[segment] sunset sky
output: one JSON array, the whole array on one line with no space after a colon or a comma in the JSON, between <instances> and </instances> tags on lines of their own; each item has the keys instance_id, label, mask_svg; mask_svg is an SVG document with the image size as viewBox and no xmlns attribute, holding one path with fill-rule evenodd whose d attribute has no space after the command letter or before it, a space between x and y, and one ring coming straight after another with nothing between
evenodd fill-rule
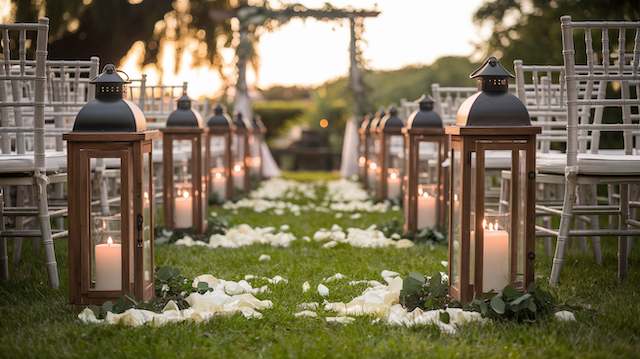
<instances>
[{"instance_id":1,"label":"sunset sky","mask_svg":"<svg viewBox=\"0 0 640 359\"><path fill-rule=\"evenodd\" d=\"M444 55L472 56L475 43L479 42L488 35L472 23L472 14L480 5L483 0L467 0L438 2L425 0L332 0L334 6L372 9L376 8L382 12L378 17L365 20L365 27L363 53L369 69L395 69L412 64L427 64ZM273 31L262 35L258 47L260 61L259 78L250 70L247 77L250 85L265 88L276 84L289 85L316 85L348 73L349 28L347 20L322 22L311 19L305 20L295 19ZM175 45L165 40L161 45L159 64L148 65L141 69L140 64L144 54L144 46L142 42L135 43L119 66L135 79L142 72L147 73L150 84L160 82L158 66L164 70L161 81L166 84L177 84L188 80L191 95L196 97L220 95L221 81L217 72L203 65L194 66L192 53L198 46L195 41L188 47L176 71ZM225 48L220 51L224 59L226 75L232 78L234 74L234 49ZM305 6L312 8L323 7L324 0L300 0Z\"/></svg>"},{"instance_id":2,"label":"sunset sky","mask_svg":"<svg viewBox=\"0 0 640 359\"><path fill-rule=\"evenodd\" d=\"M473 43L478 42L483 38L483 34L472 22L472 13L482 4L481 0L435 1L429 0L332 0L332 5L339 7L374 8L376 4L381 13L377 18L372 18L365 21L365 37L364 55L371 69L395 69L410 64L427 64L444 55L470 55L474 49ZM348 53L349 31L347 20L340 22L328 22L293 20L276 31L262 36L259 47L261 62L259 85L264 86L275 84L318 84L335 77L346 75L348 68ZM308 7L321 7L325 0L302 0L301 3Z\"/></svg>"}]
</instances>

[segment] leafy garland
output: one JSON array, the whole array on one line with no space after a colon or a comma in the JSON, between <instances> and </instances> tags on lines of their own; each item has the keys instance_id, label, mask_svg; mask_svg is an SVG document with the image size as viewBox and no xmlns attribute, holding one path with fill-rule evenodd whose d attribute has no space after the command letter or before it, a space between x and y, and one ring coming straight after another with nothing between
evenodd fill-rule
<instances>
[{"instance_id":1,"label":"leafy garland","mask_svg":"<svg viewBox=\"0 0 640 359\"><path fill-rule=\"evenodd\" d=\"M156 243L162 244L163 243L173 243L180 239L184 238L186 236L190 236L192 239L200 241L208 242L210 236L214 234L225 234L229 227L229 222L226 217L218 216L212 217L210 216L207 221L207 231L203 234L195 233L193 229L176 229L170 230L160 227L156 227L155 237L157 238Z\"/></svg>"},{"instance_id":2,"label":"leafy garland","mask_svg":"<svg viewBox=\"0 0 640 359\"><path fill-rule=\"evenodd\" d=\"M481 313L483 317L495 320L507 320L519 322L532 322L549 316L561 307L555 296L532 283L526 291L519 290L510 285L506 286L500 293L491 292L475 299L471 303L464 305L452 299L448 294L448 282L439 272L427 278L419 273L413 272L403 279L403 285L400 295L400 304L410 311L416 308L420 308L424 310L443 309L447 307L456 307Z\"/></svg>"},{"instance_id":3,"label":"leafy garland","mask_svg":"<svg viewBox=\"0 0 640 359\"><path fill-rule=\"evenodd\" d=\"M416 243L421 243L433 245L440 244L445 245L448 243L446 235L433 228L424 228L414 233L410 233L404 236L412 240ZM404 232L403 223L397 219L395 219L379 225L379 230L383 232L387 238L392 238L396 234Z\"/></svg>"}]
</instances>

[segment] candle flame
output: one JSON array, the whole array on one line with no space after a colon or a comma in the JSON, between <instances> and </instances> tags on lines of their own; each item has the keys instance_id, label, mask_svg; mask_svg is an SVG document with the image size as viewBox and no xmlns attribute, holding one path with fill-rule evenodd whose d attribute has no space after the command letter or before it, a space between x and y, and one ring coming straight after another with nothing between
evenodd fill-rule
<instances>
[{"instance_id":1,"label":"candle flame","mask_svg":"<svg viewBox=\"0 0 640 359\"><path fill-rule=\"evenodd\" d=\"M190 198L189 197L189 191L182 191L182 197L186 199Z\"/></svg>"},{"instance_id":2,"label":"candle flame","mask_svg":"<svg viewBox=\"0 0 640 359\"><path fill-rule=\"evenodd\" d=\"M364 156L360 156L359 159L359 163L361 166L365 166L364 165L366 162L366 158Z\"/></svg>"},{"instance_id":3,"label":"candle flame","mask_svg":"<svg viewBox=\"0 0 640 359\"><path fill-rule=\"evenodd\" d=\"M369 166L370 169L375 170L377 169L377 164L375 162L371 162Z\"/></svg>"},{"instance_id":4,"label":"candle flame","mask_svg":"<svg viewBox=\"0 0 640 359\"><path fill-rule=\"evenodd\" d=\"M218 173L215 173L215 178L219 179L222 178L222 174L220 172L216 172Z\"/></svg>"},{"instance_id":5,"label":"candle flame","mask_svg":"<svg viewBox=\"0 0 640 359\"><path fill-rule=\"evenodd\" d=\"M113 240L111 236L109 236L107 240L107 242L108 246L114 245L113 244Z\"/></svg>"},{"instance_id":6,"label":"candle flame","mask_svg":"<svg viewBox=\"0 0 640 359\"><path fill-rule=\"evenodd\" d=\"M147 200L149 199L149 193L145 191L144 194L144 199Z\"/></svg>"},{"instance_id":7,"label":"candle flame","mask_svg":"<svg viewBox=\"0 0 640 359\"><path fill-rule=\"evenodd\" d=\"M396 179L398 176L398 174L394 172L393 172L389 174L389 178L392 179Z\"/></svg>"},{"instance_id":8,"label":"candle flame","mask_svg":"<svg viewBox=\"0 0 640 359\"><path fill-rule=\"evenodd\" d=\"M483 219L482 224L483 229L486 229L487 225L487 223L486 219Z\"/></svg>"},{"instance_id":9,"label":"candle flame","mask_svg":"<svg viewBox=\"0 0 640 359\"><path fill-rule=\"evenodd\" d=\"M235 164L233 168L233 171L236 172L240 172L242 168L240 164Z\"/></svg>"}]
</instances>

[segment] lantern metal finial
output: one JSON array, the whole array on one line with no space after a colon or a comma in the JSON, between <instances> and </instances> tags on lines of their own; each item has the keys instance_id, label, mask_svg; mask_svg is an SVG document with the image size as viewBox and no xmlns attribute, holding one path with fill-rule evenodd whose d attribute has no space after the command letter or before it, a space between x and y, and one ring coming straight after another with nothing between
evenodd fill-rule
<instances>
[{"instance_id":1,"label":"lantern metal finial","mask_svg":"<svg viewBox=\"0 0 640 359\"><path fill-rule=\"evenodd\" d=\"M479 82L479 92L466 99L459 108L456 118L456 126L481 127L513 127L532 126L527 109L519 99L508 92L508 79L513 77L500 63L495 57L489 57L482 66L471 74L469 78L477 78Z\"/></svg>"},{"instance_id":2,"label":"lantern metal finial","mask_svg":"<svg viewBox=\"0 0 640 359\"><path fill-rule=\"evenodd\" d=\"M232 121L229 117L225 112L224 108L221 104L217 104L214 110L214 115L210 117L207 123L207 127L212 127L231 128L233 125Z\"/></svg>"},{"instance_id":3,"label":"lantern metal finial","mask_svg":"<svg viewBox=\"0 0 640 359\"><path fill-rule=\"evenodd\" d=\"M242 130L246 130L246 125L243 119L243 116L241 112L238 112L235 119L234 124L238 129Z\"/></svg>"},{"instance_id":4,"label":"lantern metal finial","mask_svg":"<svg viewBox=\"0 0 640 359\"><path fill-rule=\"evenodd\" d=\"M124 89L124 85L129 83L128 76L126 80L119 76L118 72L124 73L117 70L113 64L106 64L102 73L89 82L96 86L96 92L95 99L89 102L81 108L77 115L74 123L73 132L140 132L146 130L146 121L143 113L135 104L123 98Z\"/></svg>"},{"instance_id":5,"label":"lantern metal finial","mask_svg":"<svg viewBox=\"0 0 640 359\"><path fill-rule=\"evenodd\" d=\"M379 128L383 131L390 131L399 132L404 125L403 121L398 117L398 111L396 107L393 106L389 108L387 115L380 119Z\"/></svg>"}]
</instances>

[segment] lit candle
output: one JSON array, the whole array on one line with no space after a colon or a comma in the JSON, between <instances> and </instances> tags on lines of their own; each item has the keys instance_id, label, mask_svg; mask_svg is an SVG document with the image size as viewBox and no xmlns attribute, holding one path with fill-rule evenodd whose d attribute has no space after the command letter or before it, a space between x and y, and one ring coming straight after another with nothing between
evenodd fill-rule
<instances>
[{"instance_id":1,"label":"lit candle","mask_svg":"<svg viewBox=\"0 0 640 359\"><path fill-rule=\"evenodd\" d=\"M213 172L212 179L212 184L214 193L216 193L219 199L224 199L226 194L226 180L222 172L222 169L213 169L212 172Z\"/></svg>"},{"instance_id":2,"label":"lit candle","mask_svg":"<svg viewBox=\"0 0 640 359\"><path fill-rule=\"evenodd\" d=\"M106 244L99 244L95 246L95 290L110 291L121 290L122 286L122 270L121 261L122 259L121 244L117 243L113 243L113 238L109 236Z\"/></svg>"},{"instance_id":3,"label":"lit candle","mask_svg":"<svg viewBox=\"0 0 640 359\"><path fill-rule=\"evenodd\" d=\"M358 162L360 168L361 166L361 168L365 166L366 162L366 158L364 156L360 156Z\"/></svg>"},{"instance_id":4,"label":"lit candle","mask_svg":"<svg viewBox=\"0 0 640 359\"><path fill-rule=\"evenodd\" d=\"M371 161L369 164L368 169L367 176L369 188L372 189L375 187L376 179L377 165L375 162Z\"/></svg>"},{"instance_id":5,"label":"lit candle","mask_svg":"<svg viewBox=\"0 0 640 359\"><path fill-rule=\"evenodd\" d=\"M391 199L400 197L401 191L401 184L400 177L398 169L388 169L389 173L387 181L387 194L389 195L386 197Z\"/></svg>"},{"instance_id":6,"label":"lit candle","mask_svg":"<svg viewBox=\"0 0 640 359\"><path fill-rule=\"evenodd\" d=\"M244 190L244 174L245 176L244 170L241 164L235 164L233 168L232 174L233 178L234 186L239 189Z\"/></svg>"},{"instance_id":7,"label":"lit candle","mask_svg":"<svg viewBox=\"0 0 640 359\"><path fill-rule=\"evenodd\" d=\"M430 194L421 187L418 190L418 208L417 215L418 219L417 224L418 229L427 228L431 228L435 227L436 223L436 200L435 196Z\"/></svg>"},{"instance_id":8,"label":"lit candle","mask_svg":"<svg viewBox=\"0 0 640 359\"><path fill-rule=\"evenodd\" d=\"M498 222L491 223L487 226L486 218L482 223L483 229L483 272L482 276L483 292L500 291L510 283L509 270L509 233L505 230L499 229ZM471 255L475 256L475 232L471 230L471 247L472 245ZM475 273L474 265L471 273ZM472 257L472 263L475 263Z\"/></svg>"},{"instance_id":9,"label":"lit candle","mask_svg":"<svg viewBox=\"0 0 640 359\"><path fill-rule=\"evenodd\" d=\"M189 190L187 189L178 189L178 194L175 199L174 222L174 226L177 228L188 228L192 227L193 222L192 201Z\"/></svg>"}]
</instances>

